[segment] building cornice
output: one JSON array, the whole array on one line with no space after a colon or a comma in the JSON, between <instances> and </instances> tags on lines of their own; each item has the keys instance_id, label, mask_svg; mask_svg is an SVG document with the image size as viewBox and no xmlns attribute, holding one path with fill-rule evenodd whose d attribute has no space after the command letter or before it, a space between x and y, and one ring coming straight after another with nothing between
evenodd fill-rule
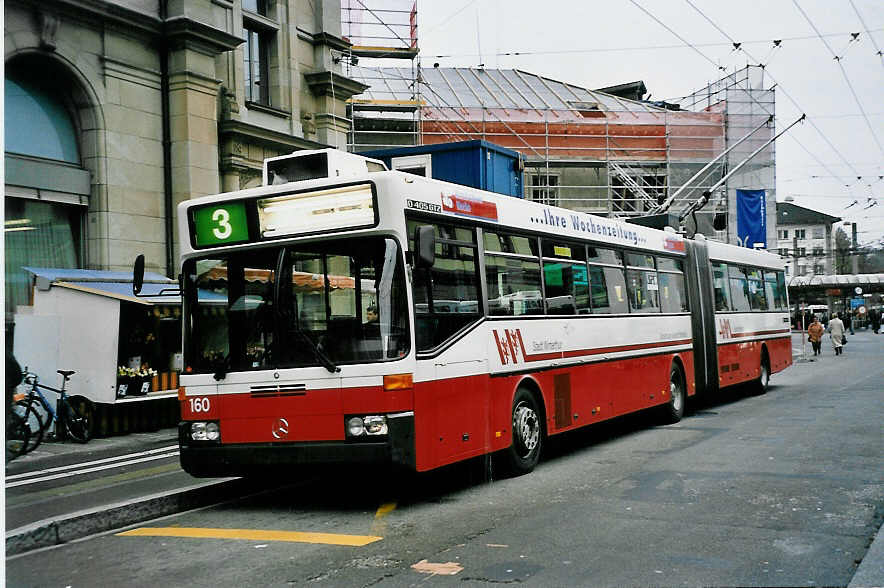
<instances>
[{"instance_id":1,"label":"building cornice","mask_svg":"<svg viewBox=\"0 0 884 588\"><path fill-rule=\"evenodd\" d=\"M321 71L317 72L304 74L304 78L312 93L318 96L333 96L337 99L345 100L355 95L361 94L371 86L367 85L332 71Z\"/></svg>"},{"instance_id":2,"label":"building cornice","mask_svg":"<svg viewBox=\"0 0 884 588\"><path fill-rule=\"evenodd\" d=\"M239 140L249 143L257 142L273 149L283 151L292 151L300 149L322 149L330 146L318 142L239 121L228 120L219 124L219 134L222 142L227 139ZM221 156L223 163L224 155Z\"/></svg>"}]
</instances>

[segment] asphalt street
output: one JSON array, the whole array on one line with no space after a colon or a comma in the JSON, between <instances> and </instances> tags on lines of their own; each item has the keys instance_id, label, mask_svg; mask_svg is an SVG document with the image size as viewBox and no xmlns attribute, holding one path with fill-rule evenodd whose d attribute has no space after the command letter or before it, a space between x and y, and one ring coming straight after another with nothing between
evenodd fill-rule
<instances>
[{"instance_id":1,"label":"asphalt street","mask_svg":"<svg viewBox=\"0 0 884 588\"><path fill-rule=\"evenodd\" d=\"M848 586L880 526L884 509L884 437L880 423L884 422L884 337L861 331L851 338L844 355L836 358L827 344L817 361L800 362L773 378L769 394L750 397L740 390L694 406L688 417L676 425L658 426L649 415L632 416L553 440L533 475L500 480L486 458L416 477L395 477L382 468L316 473L274 472L264 490L258 485L237 499L6 559L8 586L173 585L483 586L494 583L518 583L529 586L647 586L656 585Z\"/></svg>"}]
</instances>

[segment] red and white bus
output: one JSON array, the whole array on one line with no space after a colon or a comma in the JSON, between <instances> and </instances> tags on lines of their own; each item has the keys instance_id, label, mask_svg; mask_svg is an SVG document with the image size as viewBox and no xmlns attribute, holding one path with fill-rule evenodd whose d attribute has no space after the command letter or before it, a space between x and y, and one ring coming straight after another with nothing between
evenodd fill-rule
<instances>
[{"instance_id":1,"label":"red and white bus","mask_svg":"<svg viewBox=\"0 0 884 588\"><path fill-rule=\"evenodd\" d=\"M748 381L765 391L770 375L792 364L784 264L776 255L648 228L385 169L381 163L337 151L300 152L265 164L265 186L183 202L179 208L184 320L184 372L181 377L182 420L179 432L182 467L196 476L243 475L281 465L365 462L392 463L421 472L491 452L514 474L533 470L547 437L651 407L672 423L682 417L687 397Z\"/></svg>"}]
</instances>

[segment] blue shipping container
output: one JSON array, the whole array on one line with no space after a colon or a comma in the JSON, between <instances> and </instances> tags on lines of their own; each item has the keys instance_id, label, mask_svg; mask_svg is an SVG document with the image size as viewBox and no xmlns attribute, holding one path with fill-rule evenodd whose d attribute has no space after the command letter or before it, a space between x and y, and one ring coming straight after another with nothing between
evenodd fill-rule
<instances>
[{"instance_id":1,"label":"blue shipping container","mask_svg":"<svg viewBox=\"0 0 884 588\"><path fill-rule=\"evenodd\" d=\"M524 196L523 187L523 178L524 158L519 152L501 147L483 140L468 141L390 149L367 151L358 154L384 161L390 169L400 169L442 180L520 198ZM430 174L426 173L428 167Z\"/></svg>"}]
</instances>

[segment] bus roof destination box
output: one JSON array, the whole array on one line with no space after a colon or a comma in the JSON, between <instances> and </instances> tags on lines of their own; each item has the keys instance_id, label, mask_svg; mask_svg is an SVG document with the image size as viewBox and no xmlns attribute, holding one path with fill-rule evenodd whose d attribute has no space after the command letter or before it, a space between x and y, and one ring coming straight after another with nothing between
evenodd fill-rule
<instances>
[{"instance_id":1,"label":"bus roof destination box","mask_svg":"<svg viewBox=\"0 0 884 588\"><path fill-rule=\"evenodd\" d=\"M363 176L369 172L386 171L387 167L380 161L334 149L296 151L288 155L265 159L263 167L263 185L278 185L299 181L323 178L340 179L354 178Z\"/></svg>"},{"instance_id":2,"label":"bus roof destination box","mask_svg":"<svg viewBox=\"0 0 884 588\"><path fill-rule=\"evenodd\" d=\"M378 159L384 162L389 168L515 197L523 198L523 182L524 156L520 153L483 140L457 142L361 152L361 155Z\"/></svg>"}]
</instances>

